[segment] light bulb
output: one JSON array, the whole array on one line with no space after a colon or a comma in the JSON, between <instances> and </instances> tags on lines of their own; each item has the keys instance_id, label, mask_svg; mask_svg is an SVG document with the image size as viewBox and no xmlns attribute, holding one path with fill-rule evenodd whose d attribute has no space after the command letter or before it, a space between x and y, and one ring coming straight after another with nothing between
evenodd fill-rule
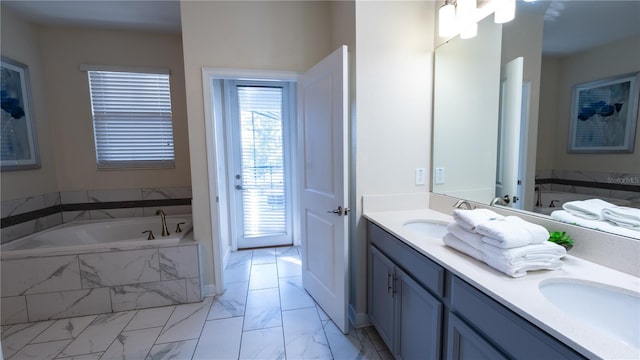
<instances>
[{"instance_id":1,"label":"light bulb","mask_svg":"<svg viewBox=\"0 0 640 360\"><path fill-rule=\"evenodd\" d=\"M463 39L470 39L476 36L478 31L478 24L474 22L472 23L467 25L463 27L461 32L460 33L460 38Z\"/></svg>"},{"instance_id":2,"label":"light bulb","mask_svg":"<svg viewBox=\"0 0 640 360\"><path fill-rule=\"evenodd\" d=\"M438 17L439 25L439 37L449 37L455 35L456 31L456 27L455 6L452 4L444 4L439 10L439 19Z\"/></svg>"},{"instance_id":3,"label":"light bulb","mask_svg":"<svg viewBox=\"0 0 640 360\"><path fill-rule=\"evenodd\" d=\"M495 11L494 22L500 24L508 22L515 18L516 4L516 0L493 0L498 2Z\"/></svg>"}]
</instances>

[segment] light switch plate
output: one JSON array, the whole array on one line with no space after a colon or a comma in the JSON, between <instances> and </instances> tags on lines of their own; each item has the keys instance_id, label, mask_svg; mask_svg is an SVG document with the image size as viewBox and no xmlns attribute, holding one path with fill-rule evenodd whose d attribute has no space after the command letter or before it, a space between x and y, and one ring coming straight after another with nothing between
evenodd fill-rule
<instances>
[{"instance_id":1,"label":"light switch plate","mask_svg":"<svg viewBox=\"0 0 640 360\"><path fill-rule=\"evenodd\" d=\"M415 184L418 185L425 185L425 175L426 169L424 168L416 168L415 173Z\"/></svg>"},{"instance_id":2,"label":"light switch plate","mask_svg":"<svg viewBox=\"0 0 640 360\"><path fill-rule=\"evenodd\" d=\"M441 185L445 183L445 169L443 168L436 168L435 171L435 184L437 185Z\"/></svg>"}]
</instances>

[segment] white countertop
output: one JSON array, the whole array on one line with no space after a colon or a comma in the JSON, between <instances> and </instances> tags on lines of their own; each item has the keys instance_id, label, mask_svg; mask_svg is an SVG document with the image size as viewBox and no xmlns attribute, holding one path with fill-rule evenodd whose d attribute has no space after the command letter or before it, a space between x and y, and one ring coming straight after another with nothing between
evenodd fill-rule
<instances>
[{"instance_id":1,"label":"white countertop","mask_svg":"<svg viewBox=\"0 0 640 360\"><path fill-rule=\"evenodd\" d=\"M453 222L451 216L429 209L420 210L373 212L364 212L365 217L397 237L416 250L476 287L492 298L550 334L588 358L617 359L640 359L640 350L626 343L611 337L601 330L591 327L578 319L567 315L548 301L540 291L539 286L544 279L569 278L602 283L636 292L640 291L640 278L568 255L563 258L563 268L553 271L536 271L520 278L512 278L471 257L446 246L441 239L430 237L426 234L418 234L404 228L403 224L409 221L426 219Z\"/></svg>"}]
</instances>

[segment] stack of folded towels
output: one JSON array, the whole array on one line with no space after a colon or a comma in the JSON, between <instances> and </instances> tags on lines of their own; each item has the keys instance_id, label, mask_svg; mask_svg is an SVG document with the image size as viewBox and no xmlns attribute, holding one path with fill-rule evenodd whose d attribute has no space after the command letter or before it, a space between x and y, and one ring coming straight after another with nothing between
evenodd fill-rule
<instances>
[{"instance_id":1,"label":"stack of folded towels","mask_svg":"<svg viewBox=\"0 0 640 360\"><path fill-rule=\"evenodd\" d=\"M448 226L448 232L443 238L444 244L486 263L490 266L513 277L520 277L526 275L528 271L548 269L549 270L559 269L562 265L561 258L567 254L564 247L548 241L549 233L544 227L525 221L515 216L502 216L488 209L462 210L454 210L453 216L455 221Z\"/></svg>"},{"instance_id":2,"label":"stack of folded towels","mask_svg":"<svg viewBox=\"0 0 640 360\"><path fill-rule=\"evenodd\" d=\"M590 199L579 201L573 201L563 204L563 210L554 211L550 216L557 220L590 228L616 233L622 235L640 238L640 209L634 208L617 206L600 199Z\"/></svg>"}]
</instances>

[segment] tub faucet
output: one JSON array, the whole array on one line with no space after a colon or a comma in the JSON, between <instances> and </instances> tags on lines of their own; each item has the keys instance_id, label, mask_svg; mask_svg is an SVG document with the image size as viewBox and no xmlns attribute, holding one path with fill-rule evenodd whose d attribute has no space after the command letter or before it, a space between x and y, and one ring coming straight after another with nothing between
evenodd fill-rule
<instances>
[{"instance_id":1,"label":"tub faucet","mask_svg":"<svg viewBox=\"0 0 640 360\"><path fill-rule=\"evenodd\" d=\"M166 216L163 210L162 209L158 209L156 212L156 215L160 215L162 224L162 231L161 235L163 236L167 236L170 234L167 227L166 222Z\"/></svg>"},{"instance_id":2,"label":"tub faucet","mask_svg":"<svg viewBox=\"0 0 640 360\"><path fill-rule=\"evenodd\" d=\"M541 195L541 191L539 186L535 186L534 190L536 194L536 201L535 206L539 207L543 206L542 204Z\"/></svg>"},{"instance_id":3,"label":"tub faucet","mask_svg":"<svg viewBox=\"0 0 640 360\"><path fill-rule=\"evenodd\" d=\"M465 208L469 210L473 210L475 208L466 200L459 200L452 206L455 208L461 209Z\"/></svg>"}]
</instances>

